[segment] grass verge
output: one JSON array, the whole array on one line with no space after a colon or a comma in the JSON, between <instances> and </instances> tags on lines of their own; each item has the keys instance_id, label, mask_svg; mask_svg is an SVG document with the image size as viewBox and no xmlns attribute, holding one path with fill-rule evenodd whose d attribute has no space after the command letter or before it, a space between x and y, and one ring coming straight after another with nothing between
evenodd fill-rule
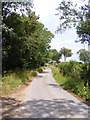
<instances>
[{"instance_id":1,"label":"grass verge","mask_svg":"<svg viewBox=\"0 0 90 120\"><path fill-rule=\"evenodd\" d=\"M33 77L37 76L38 72L38 69L33 69L35 70L19 70L13 71L15 72L9 71L9 72L4 74L2 78L2 96L4 96L10 94L20 86L24 84L26 84L30 81L32 81Z\"/></svg>"},{"instance_id":2,"label":"grass verge","mask_svg":"<svg viewBox=\"0 0 90 120\"><path fill-rule=\"evenodd\" d=\"M53 76L55 79L64 89L69 90L73 92L79 96L80 97L86 100L90 99L89 98L90 90L88 88L88 83L86 87L85 88L83 81L80 79L76 79L72 77L68 76L68 77L63 76L60 72L60 71L57 67L53 66L50 66L52 70L53 74Z\"/></svg>"},{"instance_id":3,"label":"grass verge","mask_svg":"<svg viewBox=\"0 0 90 120\"><path fill-rule=\"evenodd\" d=\"M31 81L32 81L33 77L38 76L36 75L40 72L40 73L46 68L44 66L36 69L30 70L20 70L16 69L18 70L11 72L13 71L8 71L6 74L5 72L2 78L2 96L6 96L6 95L10 94L20 86L24 84L28 85L26 84ZM40 71L38 71L39 69Z\"/></svg>"}]
</instances>

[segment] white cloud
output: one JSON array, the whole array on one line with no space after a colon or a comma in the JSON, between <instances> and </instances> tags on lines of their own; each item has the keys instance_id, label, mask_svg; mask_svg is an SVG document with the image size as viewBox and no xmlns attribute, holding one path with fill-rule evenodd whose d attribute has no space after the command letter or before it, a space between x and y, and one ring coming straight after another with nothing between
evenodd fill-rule
<instances>
[{"instance_id":1,"label":"white cloud","mask_svg":"<svg viewBox=\"0 0 90 120\"><path fill-rule=\"evenodd\" d=\"M65 47L73 50L71 51L74 53L75 53L79 50L84 48L83 44L79 43L80 42L76 43L75 42L75 41L71 39L71 40L66 39L66 40L59 39L57 38L58 39L53 39L50 45L51 45L51 48L55 49L56 48L59 52L60 48ZM86 48L87 50L87 46L86 44Z\"/></svg>"},{"instance_id":2,"label":"white cloud","mask_svg":"<svg viewBox=\"0 0 90 120\"><path fill-rule=\"evenodd\" d=\"M54 0L33 0L34 4L34 9L36 13L36 15L39 15L40 16L40 20L45 26L47 28L52 32L55 33L55 31L57 28L57 27L59 20L56 15L55 17L55 15L57 12L55 9L57 8L60 2L61 1L57 1L57 2Z\"/></svg>"}]
</instances>

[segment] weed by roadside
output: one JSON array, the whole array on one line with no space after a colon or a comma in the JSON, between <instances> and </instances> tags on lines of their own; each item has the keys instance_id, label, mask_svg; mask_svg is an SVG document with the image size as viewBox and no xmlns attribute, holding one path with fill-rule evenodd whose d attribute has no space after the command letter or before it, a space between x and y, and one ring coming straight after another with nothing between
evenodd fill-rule
<instances>
[{"instance_id":1,"label":"weed by roadside","mask_svg":"<svg viewBox=\"0 0 90 120\"><path fill-rule=\"evenodd\" d=\"M18 88L20 85L25 84L32 79L32 77L31 70L17 70L15 71L10 73L10 72L6 74L2 77L2 95L8 94L9 93Z\"/></svg>"},{"instance_id":2,"label":"weed by roadside","mask_svg":"<svg viewBox=\"0 0 90 120\"><path fill-rule=\"evenodd\" d=\"M14 71L7 71L9 72L5 71L2 78L2 95L6 95L11 93L15 90L21 85L26 84L33 79L33 77L37 76L38 72L41 73L43 71L44 67L39 67L41 68L30 70L23 70L25 69L21 70L18 69Z\"/></svg>"},{"instance_id":3,"label":"weed by roadside","mask_svg":"<svg viewBox=\"0 0 90 120\"><path fill-rule=\"evenodd\" d=\"M84 83L80 78L77 79L73 77L69 76L63 76L60 72L59 68L55 67L56 66L51 66L52 72L53 72L53 76L57 82L61 85L62 85L63 88L67 90L70 90L82 98L84 98L86 100L90 99L89 98L90 90L88 88L88 82L85 88Z\"/></svg>"}]
</instances>

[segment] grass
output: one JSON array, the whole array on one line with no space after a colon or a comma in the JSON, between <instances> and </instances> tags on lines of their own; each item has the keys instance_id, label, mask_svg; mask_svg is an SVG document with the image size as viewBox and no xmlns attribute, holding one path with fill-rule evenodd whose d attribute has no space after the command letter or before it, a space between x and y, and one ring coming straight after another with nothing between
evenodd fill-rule
<instances>
[{"instance_id":1,"label":"grass","mask_svg":"<svg viewBox=\"0 0 90 120\"><path fill-rule=\"evenodd\" d=\"M32 81L33 77L37 76L38 72L41 72L46 68L44 67L40 67L39 70L41 71L38 71L38 67L37 69L29 70L17 70L13 72L12 71L4 72L4 74L2 78L2 95L4 96L11 93L15 90L21 85L26 84L30 81Z\"/></svg>"},{"instance_id":2,"label":"grass","mask_svg":"<svg viewBox=\"0 0 90 120\"><path fill-rule=\"evenodd\" d=\"M76 79L70 76L63 76L60 72L59 68L58 68L54 66L50 66L52 70L53 74L53 76L55 79L64 89L69 90L73 92L79 96L80 97L85 99L86 100L90 99L89 98L89 96L88 96L90 92L90 90L88 88L88 83L86 87L84 85L83 81L80 79Z\"/></svg>"},{"instance_id":3,"label":"grass","mask_svg":"<svg viewBox=\"0 0 90 120\"><path fill-rule=\"evenodd\" d=\"M37 74L37 71L33 70L17 70L13 72L9 72L5 74L2 78L2 95L6 95L10 93L12 93L12 91L13 91L19 87L20 85L25 84L26 84L30 81L31 81L34 75L33 74L32 75L33 71Z\"/></svg>"}]
</instances>

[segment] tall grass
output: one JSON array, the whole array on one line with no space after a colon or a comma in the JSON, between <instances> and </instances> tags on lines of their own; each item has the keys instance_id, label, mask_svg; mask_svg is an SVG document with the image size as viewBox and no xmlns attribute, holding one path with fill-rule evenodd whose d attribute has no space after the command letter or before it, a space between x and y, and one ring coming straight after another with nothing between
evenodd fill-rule
<instances>
[{"instance_id":1,"label":"tall grass","mask_svg":"<svg viewBox=\"0 0 90 120\"><path fill-rule=\"evenodd\" d=\"M89 98L89 96L88 96L90 92L90 90L88 88L88 82L85 88L84 83L78 76L76 80L76 77L70 76L62 76L64 75L60 73L60 69L58 67L52 66L51 67L53 74L53 76L57 82L61 85L62 85L63 88L67 90L70 90L79 96L85 99L86 100L90 99Z\"/></svg>"},{"instance_id":2,"label":"tall grass","mask_svg":"<svg viewBox=\"0 0 90 120\"><path fill-rule=\"evenodd\" d=\"M11 71L3 75L2 80L2 95L5 95L10 93L16 89L21 85L23 84L27 84L27 82L31 81L33 77L33 73L32 75L33 71L36 71L34 70L17 70L13 72L11 72Z\"/></svg>"},{"instance_id":3,"label":"tall grass","mask_svg":"<svg viewBox=\"0 0 90 120\"><path fill-rule=\"evenodd\" d=\"M6 95L12 93L12 91L16 90L20 85L26 84L30 81L32 81L33 77L37 76L38 72L40 72L41 73L44 69L46 67L41 67L36 69L30 70L23 70L25 69L21 70L17 69L18 70L12 71L5 72L5 70L2 78L2 95Z\"/></svg>"}]
</instances>

